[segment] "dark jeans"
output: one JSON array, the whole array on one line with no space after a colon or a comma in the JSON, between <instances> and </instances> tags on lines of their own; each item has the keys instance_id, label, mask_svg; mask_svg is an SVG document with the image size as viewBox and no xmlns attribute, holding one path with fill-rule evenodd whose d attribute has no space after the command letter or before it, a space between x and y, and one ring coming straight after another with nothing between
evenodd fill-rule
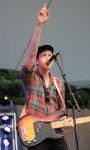
<instances>
[{"instance_id":1,"label":"dark jeans","mask_svg":"<svg viewBox=\"0 0 90 150\"><path fill-rule=\"evenodd\" d=\"M45 140L36 146L29 148L27 149L30 150L68 150L68 147L64 138L65 137L63 137L59 139L51 140L49 139Z\"/></svg>"}]
</instances>

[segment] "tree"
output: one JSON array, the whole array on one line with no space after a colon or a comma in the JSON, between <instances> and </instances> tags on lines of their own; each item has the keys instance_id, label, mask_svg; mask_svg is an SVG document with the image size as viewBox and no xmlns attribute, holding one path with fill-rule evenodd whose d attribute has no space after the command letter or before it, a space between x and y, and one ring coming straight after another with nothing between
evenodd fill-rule
<instances>
[{"instance_id":1,"label":"tree","mask_svg":"<svg viewBox=\"0 0 90 150\"><path fill-rule=\"evenodd\" d=\"M81 88L77 89L77 88L71 85L71 89L73 94L81 109L90 109L90 88ZM65 92L66 98L66 104L68 108L71 108L72 107L71 103L73 102L73 99L69 90L67 86L66 87L66 94Z\"/></svg>"},{"instance_id":2,"label":"tree","mask_svg":"<svg viewBox=\"0 0 90 150\"><path fill-rule=\"evenodd\" d=\"M0 70L0 99L2 99L2 97L7 96L11 97L11 99L12 99L14 103L19 104L23 104L25 103L24 92L23 94L22 84L21 80L20 73L19 71L9 70Z\"/></svg>"}]
</instances>

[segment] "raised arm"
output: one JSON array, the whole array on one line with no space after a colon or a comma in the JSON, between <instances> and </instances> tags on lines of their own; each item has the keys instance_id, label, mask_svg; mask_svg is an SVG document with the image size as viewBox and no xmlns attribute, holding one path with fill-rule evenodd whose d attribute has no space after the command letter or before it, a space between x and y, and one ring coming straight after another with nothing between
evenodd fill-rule
<instances>
[{"instance_id":1,"label":"raised arm","mask_svg":"<svg viewBox=\"0 0 90 150\"><path fill-rule=\"evenodd\" d=\"M36 61L36 57L39 44L40 40L40 39L42 28L44 24L48 19L49 15L49 12L46 7L46 2L43 7L38 14L37 19L37 24L34 32L32 38L30 42L30 49L28 55L28 56L25 62L29 70L30 70L35 63Z\"/></svg>"}]
</instances>

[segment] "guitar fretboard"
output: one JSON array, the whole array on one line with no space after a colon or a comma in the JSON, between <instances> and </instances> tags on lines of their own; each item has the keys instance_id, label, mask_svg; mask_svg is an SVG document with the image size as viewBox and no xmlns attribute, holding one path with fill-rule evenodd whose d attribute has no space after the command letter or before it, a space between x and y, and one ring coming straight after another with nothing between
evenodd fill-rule
<instances>
[{"instance_id":1,"label":"guitar fretboard","mask_svg":"<svg viewBox=\"0 0 90 150\"><path fill-rule=\"evenodd\" d=\"M64 127L64 121L60 121L62 120L58 121L52 122L51 123L52 128L57 129L55 128L60 128ZM76 118L76 124L78 124L90 122L90 116L86 117L80 118ZM72 126L73 124L73 120L71 120Z\"/></svg>"}]
</instances>

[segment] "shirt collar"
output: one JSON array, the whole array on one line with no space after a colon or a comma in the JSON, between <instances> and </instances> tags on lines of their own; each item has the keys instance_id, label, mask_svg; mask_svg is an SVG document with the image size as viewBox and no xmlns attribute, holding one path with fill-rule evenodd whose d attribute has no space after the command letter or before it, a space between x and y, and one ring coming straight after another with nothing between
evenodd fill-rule
<instances>
[{"instance_id":1,"label":"shirt collar","mask_svg":"<svg viewBox=\"0 0 90 150\"><path fill-rule=\"evenodd\" d=\"M54 80L53 78L54 78L52 74L49 72L50 84L53 84ZM42 75L40 73L38 69L36 69L36 73L38 73L40 77L44 80Z\"/></svg>"}]
</instances>

